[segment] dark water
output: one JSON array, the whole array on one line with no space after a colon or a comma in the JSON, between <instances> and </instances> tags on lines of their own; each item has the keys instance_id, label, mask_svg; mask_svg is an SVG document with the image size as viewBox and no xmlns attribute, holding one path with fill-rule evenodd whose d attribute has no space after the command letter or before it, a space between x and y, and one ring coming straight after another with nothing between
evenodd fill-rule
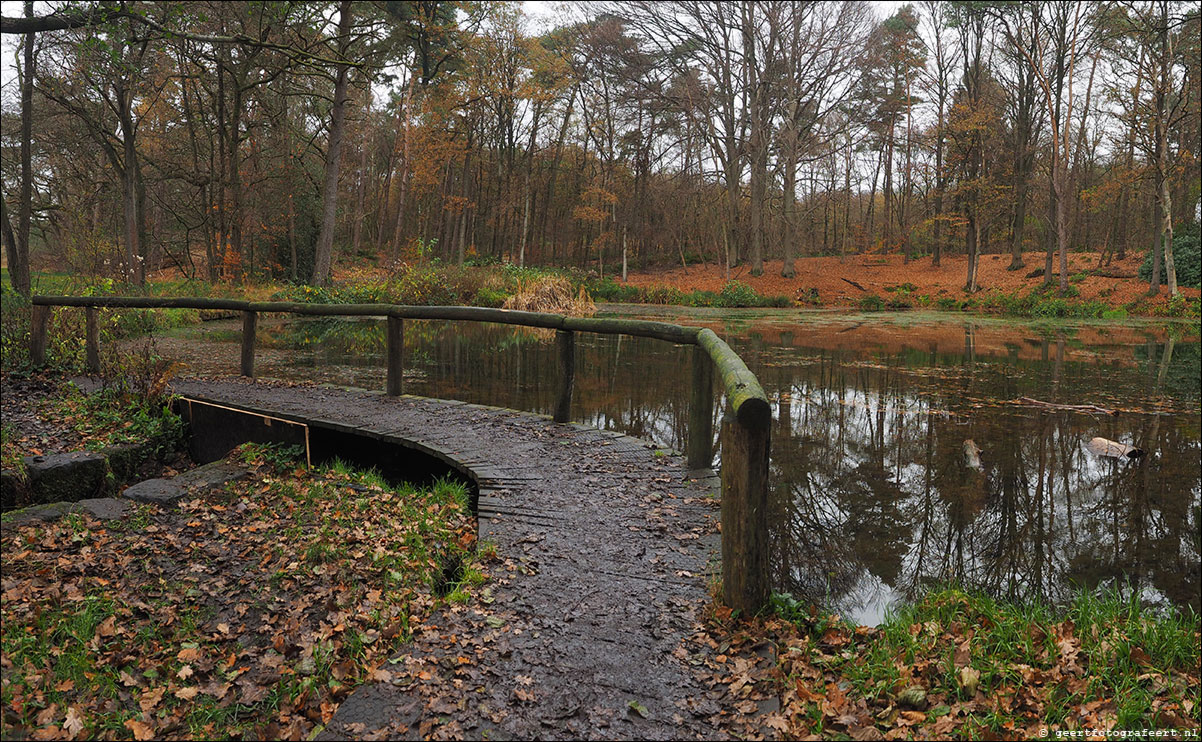
<instances>
[{"instance_id":1,"label":"dark water","mask_svg":"<svg viewBox=\"0 0 1202 742\"><path fill-rule=\"evenodd\" d=\"M916 316L840 318L791 312L694 313L652 312L653 318L711 326L741 353L775 404L772 457L774 581L778 589L820 603L864 624L879 622L887 605L917 595L930 585L952 579L1006 598L1063 601L1079 586L1136 589L1146 600L1199 607L1200 507L1202 496L1199 390L1200 349L1196 326L1165 329L1151 326L1035 325ZM406 392L550 413L555 390L555 347L550 333L492 325L406 322ZM578 335L575 419L684 449L688 414L690 349L644 339ZM260 374L273 377L318 379L371 388L383 387L383 335L381 323L297 320L261 327ZM1083 447L1095 435L1135 445L1150 453L1135 461L1102 460ZM1054 410L1015 403L1021 397L1118 409L1118 417ZM235 341L236 331L208 332L208 339ZM980 449L979 462L965 453L968 440Z\"/></svg>"}]
</instances>

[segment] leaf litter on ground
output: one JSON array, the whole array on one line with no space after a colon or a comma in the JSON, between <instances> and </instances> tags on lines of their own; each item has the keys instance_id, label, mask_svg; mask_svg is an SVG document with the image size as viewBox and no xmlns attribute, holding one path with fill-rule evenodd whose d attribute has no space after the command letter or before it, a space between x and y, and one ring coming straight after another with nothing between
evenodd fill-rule
<instances>
[{"instance_id":1,"label":"leaf litter on ground","mask_svg":"<svg viewBox=\"0 0 1202 742\"><path fill-rule=\"evenodd\" d=\"M442 600L433 593L446 558L463 557L476 536L462 484L444 481L428 488L390 487L374 475L338 466L314 474L271 447L250 447L234 453L254 469L254 477L229 485L224 493L183 502L177 510L142 505L120 521L99 522L77 514L56 522L3 530L1 702L3 736L26 735L36 739L121 738L301 738L328 721L354 686L387 673L387 662Z\"/></svg>"},{"instance_id":2,"label":"leaf litter on ground","mask_svg":"<svg viewBox=\"0 0 1202 742\"><path fill-rule=\"evenodd\" d=\"M1027 739L1072 730L1178 729L1181 734L1198 734L1202 709L1199 669L1201 635L1199 617L1190 611L1158 614L1158 609L1114 596L1080 594L1072 605L1060 610L1012 605L949 588L934 590L915 605L902 609L879 627L852 626L814 609L806 611L793 601L776 615L751 619L734 619L729 609L718 605L690 643L700 652L685 652L711 684L718 711L709 720L737 737L752 739Z\"/></svg>"}]
</instances>

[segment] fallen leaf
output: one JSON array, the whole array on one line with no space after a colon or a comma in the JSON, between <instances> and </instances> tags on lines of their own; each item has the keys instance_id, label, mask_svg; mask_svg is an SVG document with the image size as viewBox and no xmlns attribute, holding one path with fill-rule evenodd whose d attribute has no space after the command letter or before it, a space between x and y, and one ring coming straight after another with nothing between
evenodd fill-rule
<instances>
[{"instance_id":1,"label":"fallen leaf","mask_svg":"<svg viewBox=\"0 0 1202 742\"><path fill-rule=\"evenodd\" d=\"M136 740L142 741L154 739L155 735L153 728L148 724L134 719L130 719L124 722L124 726L132 732Z\"/></svg>"},{"instance_id":2,"label":"fallen leaf","mask_svg":"<svg viewBox=\"0 0 1202 742\"><path fill-rule=\"evenodd\" d=\"M139 706L144 713L148 713L156 707L161 701L165 691L164 687L159 687L149 691L143 692L139 700Z\"/></svg>"},{"instance_id":3,"label":"fallen leaf","mask_svg":"<svg viewBox=\"0 0 1202 742\"><path fill-rule=\"evenodd\" d=\"M37 714L36 719L36 724L39 726L43 726L48 724L57 718L58 714L58 704L54 703Z\"/></svg>"},{"instance_id":4,"label":"fallen leaf","mask_svg":"<svg viewBox=\"0 0 1202 742\"><path fill-rule=\"evenodd\" d=\"M179 661L187 663L194 662L201 659L202 654L200 648L193 648L189 647L181 650L176 656Z\"/></svg>"},{"instance_id":5,"label":"fallen leaf","mask_svg":"<svg viewBox=\"0 0 1202 742\"><path fill-rule=\"evenodd\" d=\"M71 706L67 711L63 726L64 731L73 739L83 730L85 725L77 706Z\"/></svg>"},{"instance_id":6,"label":"fallen leaf","mask_svg":"<svg viewBox=\"0 0 1202 742\"><path fill-rule=\"evenodd\" d=\"M958 677L961 686L969 698L976 695L979 686L980 676L980 672L974 668L968 667L962 667L959 672Z\"/></svg>"},{"instance_id":7,"label":"fallen leaf","mask_svg":"<svg viewBox=\"0 0 1202 742\"><path fill-rule=\"evenodd\" d=\"M1141 647L1135 646L1130 648L1130 657L1131 661L1143 667L1151 666L1152 662L1148 654L1147 654Z\"/></svg>"}]
</instances>

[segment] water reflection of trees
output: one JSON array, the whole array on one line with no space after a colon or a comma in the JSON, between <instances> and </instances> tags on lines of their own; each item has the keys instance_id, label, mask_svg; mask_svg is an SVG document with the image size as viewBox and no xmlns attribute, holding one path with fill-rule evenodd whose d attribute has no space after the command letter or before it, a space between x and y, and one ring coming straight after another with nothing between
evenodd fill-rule
<instances>
[{"instance_id":1,"label":"water reflection of trees","mask_svg":"<svg viewBox=\"0 0 1202 742\"><path fill-rule=\"evenodd\" d=\"M779 343L765 344L753 335L734 342L778 404L772 455L774 580L778 586L856 616L866 600L884 591L912 597L933 583L954 579L1009 598L1065 599L1074 584L1129 583L1149 596L1199 605L1200 418L1197 412L1097 418L1000 404L1024 395L1064 402L1119 400L1128 409L1155 410L1164 392L1196 409L1198 344L1154 344L1132 349L1138 369L1065 361L1065 337L1034 338L1042 361L1019 361L1016 347L1008 358L980 360L972 327L966 329L962 354L937 353L933 346L866 361L864 352L795 350L786 332ZM549 413L557 390L555 343L505 326L406 322L407 392ZM683 449L687 427L691 352L654 340L581 334L578 340L575 419ZM307 363L344 368L345 383L382 386L382 329L378 323L351 323L342 331L328 323L316 323L288 342L308 355ZM1100 460L1085 453L1082 443L1095 435L1135 443L1153 454L1135 463ZM980 470L970 467L964 449L969 438L982 448Z\"/></svg>"},{"instance_id":2,"label":"water reflection of trees","mask_svg":"<svg viewBox=\"0 0 1202 742\"><path fill-rule=\"evenodd\" d=\"M875 364L842 362L836 353L768 371L781 395L773 455L775 583L855 616L864 583L884 585L903 596L914 596L932 584L951 579L1011 598L1066 599L1075 584L1123 583L1154 597L1198 606L1200 451L1197 415L1138 414L1103 418L1027 409L995 402L1030 395L1066 400L1107 379L1107 370L1065 366L1063 342L1045 342L1047 364L1032 375L1005 363L973 364L970 338L959 366L939 365L939 358L916 372L893 358ZM1095 435L1135 442L1154 454L1133 462L1101 460L1086 453L1082 444ZM964 444L970 438L982 448L980 470L970 467ZM1153 375L1148 397L1157 393Z\"/></svg>"}]
</instances>

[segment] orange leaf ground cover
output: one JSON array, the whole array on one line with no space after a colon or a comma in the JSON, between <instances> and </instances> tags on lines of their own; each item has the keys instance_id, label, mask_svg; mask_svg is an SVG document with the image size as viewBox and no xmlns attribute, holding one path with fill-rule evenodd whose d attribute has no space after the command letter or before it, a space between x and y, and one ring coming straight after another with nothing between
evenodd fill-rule
<instances>
[{"instance_id":1,"label":"orange leaf ground cover","mask_svg":"<svg viewBox=\"0 0 1202 742\"><path fill-rule=\"evenodd\" d=\"M825 306L852 306L869 293L887 298L889 288L909 283L915 287L912 294L966 299L971 296L963 290L966 282L967 256L944 256L936 268L930 256L904 262L902 256L866 254L844 257L807 257L796 260L796 277L789 279L781 277L782 260L765 261L763 276L752 276L748 264L730 269L729 279L743 281L762 295L783 295L795 299L806 290L815 289ZM1132 276L1126 279L1088 274L1075 285L1082 300L1100 300L1117 308L1145 296L1149 285L1135 277L1144 255L1138 254L1110 264L1104 272ZM1042 285L1043 277L1029 277L1030 272L1044 267L1044 253L1031 252L1024 255L1025 268L1015 271L1006 270L1011 261L1009 255L985 255L980 258L978 284L983 292L1025 293ZM685 291L697 289L718 292L727 281L725 268L716 264L701 264L628 275L628 283L637 286L670 286ZM1069 255L1069 276L1098 267L1099 255L1090 251ZM1167 296L1162 288L1161 294L1147 300L1150 307L1167 304ZM1197 302L1200 293L1198 289L1184 288L1180 292ZM854 287L848 280L861 284L864 290Z\"/></svg>"}]
</instances>

